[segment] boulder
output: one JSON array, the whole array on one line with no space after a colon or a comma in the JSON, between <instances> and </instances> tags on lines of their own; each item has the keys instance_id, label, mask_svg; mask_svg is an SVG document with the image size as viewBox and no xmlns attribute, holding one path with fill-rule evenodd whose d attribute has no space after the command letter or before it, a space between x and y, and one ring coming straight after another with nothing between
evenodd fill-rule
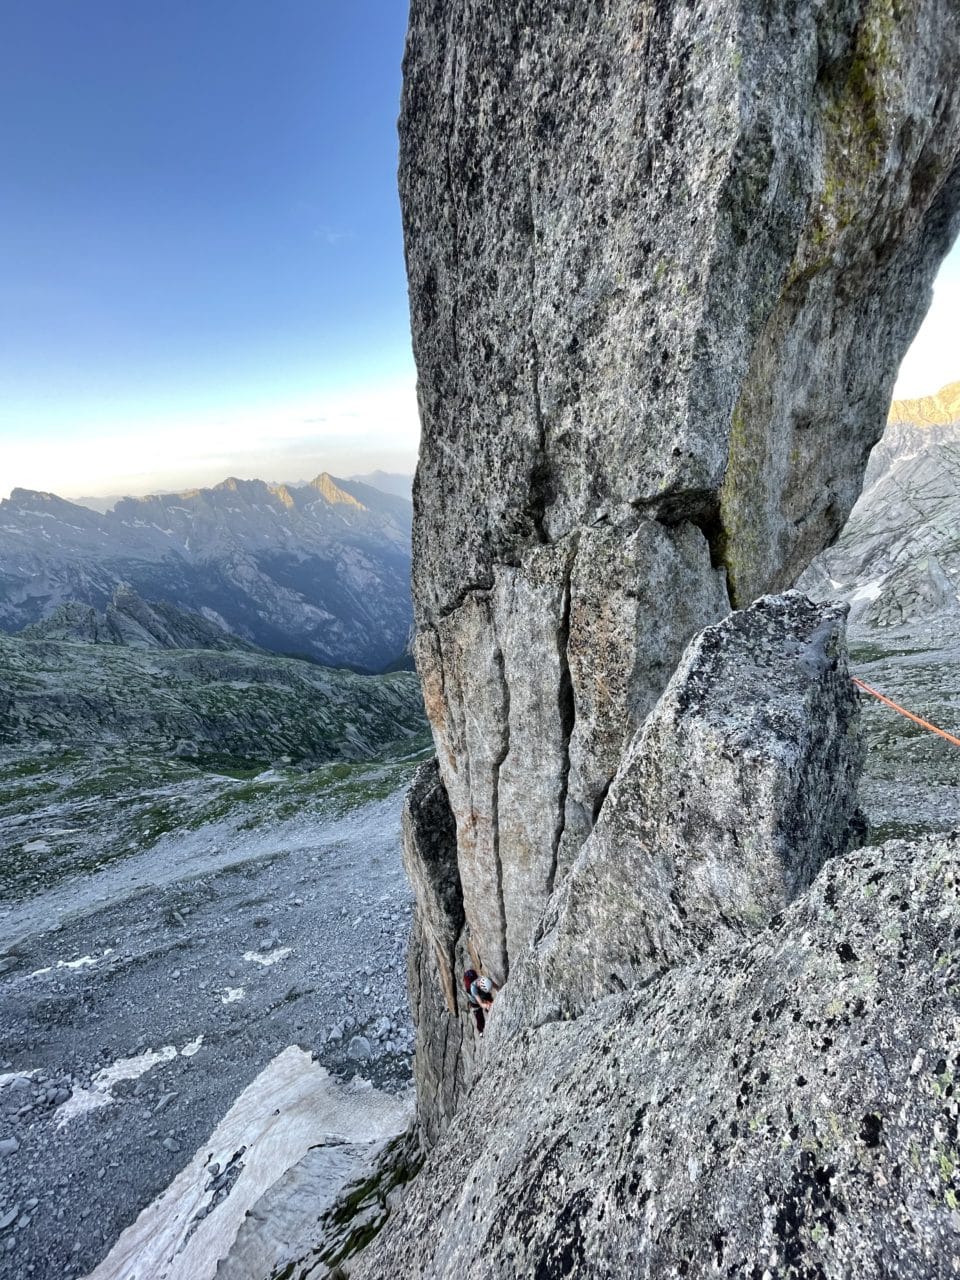
<instances>
[{"instance_id":1,"label":"boulder","mask_svg":"<svg viewBox=\"0 0 960 1280\"><path fill-rule=\"evenodd\" d=\"M596 827L549 905L532 951L522 958L490 1021L495 1054L504 1032L576 1015L602 996L654 981L668 969L727 939L746 936L760 929L809 886L826 859L845 852L864 829L855 798L863 760L858 697L847 670L842 606L816 606L797 593L765 598L702 632L690 645L662 697L625 754Z\"/></svg>"}]
</instances>

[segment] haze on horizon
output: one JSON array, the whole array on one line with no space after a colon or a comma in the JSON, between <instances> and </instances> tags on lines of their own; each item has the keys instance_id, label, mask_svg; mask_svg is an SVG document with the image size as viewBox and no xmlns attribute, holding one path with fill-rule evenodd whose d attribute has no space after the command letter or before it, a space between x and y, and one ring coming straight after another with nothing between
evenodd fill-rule
<instances>
[{"instance_id":1,"label":"haze on horizon","mask_svg":"<svg viewBox=\"0 0 960 1280\"><path fill-rule=\"evenodd\" d=\"M396 121L406 12L395 0L360 0L351 7L292 0L268 7L255 0L172 0L164 6L131 6L124 0L46 0L40 5L13 0L0 53L0 129L5 161L0 250L0 498L16 486L76 497L175 490L215 484L229 476L296 482L320 473L413 472L419 436L396 181ZM902 367L895 394L900 399L929 394L960 377L956 335L960 306L960 249L956 245L940 271L930 312Z\"/></svg>"}]
</instances>

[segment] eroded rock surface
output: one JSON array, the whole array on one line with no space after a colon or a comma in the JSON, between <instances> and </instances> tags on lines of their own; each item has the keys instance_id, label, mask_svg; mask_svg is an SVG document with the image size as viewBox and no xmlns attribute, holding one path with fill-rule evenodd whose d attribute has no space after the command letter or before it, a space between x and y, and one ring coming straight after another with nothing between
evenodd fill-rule
<instances>
[{"instance_id":1,"label":"eroded rock surface","mask_svg":"<svg viewBox=\"0 0 960 1280\"><path fill-rule=\"evenodd\" d=\"M480 1053L466 1011L453 1015L445 994L448 944L436 945L434 889L426 885L410 963L419 1030L420 1128L427 1146L439 1139L449 1172L422 1179L374 1274L521 1275L611 1274L637 1259L653 1274L683 1273L718 1203L733 1216L736 1186L699 1201L702 1162L677 1168L677 1185L644 1216L643 1184L675 1176L607 1095L592 1096L605 1056L581 1048L589 1026L626 1038L634 1053L626 1097L646 1097L660 1144L684 1129L685 1110L719 1126L717 1168L742 1159L733 1082L707 1078L739 1036L745 1010L733 1002L711 1052L701 1063L699 985L721 979L699 955L754 955L742 936L785 909L784 945L803 951L798 894L851 837L858 748L834 613L820 616L789 656L796 681L804 646L828 664L779 695L760 687L744 654L741 688L720 662L709 675L760 719L708 759L682 732L710 715L664 702L637 738L692 637L766 592L783 591L844 525L883 424L897 366L926 309L932 275L956 232L960 202L960 27L950 0L825 0L822 4L531 0L511 6L413 0L404 70L400 181L423 436L414 496L416 654L454 830L464 915L453 970L469 962L505 984ZM748 1238L774 1241L780 1193L757 1208L768 1165L757 1155L738 1191L752 1214L704 1240L735 1274ZM675 1065L662 1056L674 1023L656 1020L669 986L692 1027ZM756 960L755 982L776 985L781 976L770 957ZM893 1003L920 989L921 975L901 974ZM638 1160L622 1186L593 1175ZM712 823L685 825L684 805L703 815L720 795ZM435 1196L443 1212L430 1224L415 1206ZM661 1233L672 1253L642 1252ZM692 697L694 660L678 683ZM575 1027L548 1019L580 1012Z\"/></svg>"},{"instance_id":2,"label":"eroded rock surface","mask_svg":"<svg viewBox=\"0 0 960 1280\"><path fill-rule=\"evenodd\" d=\"M960 1012L960 842L954 837L861 850L827 862L813 886L753 939L723 944L649 985L594 1004L581 1018L525 1033L486 1065L466 1104L359 1270L360 1277L477 1280L540 1277L808 1277L923 1278L953 1276L960 1246L957 1017Z\"/></svg>"},{"instance_id":3,"label":"eroded rock surface","mask_svg":"<svg viewBox=\"0 0 960 1280\"><path fill-rule=\"evenodd\" d=\"M599 815L624 753L695 633L764 592L782 590L839 531L855 500L869 450L881 433L897 366L927 306L931 277L956 232L960 184L960 29L950 0L831 0L820 3L577 4L539 0L509 6L413 0L405 62L400 179L423 436L414 503L414 583L418 662L454 822L470 956L499 981L506 980Z\"/></svg>"},{"instance_id":4,"label":"eroded rock surface","mask_svg":"<svg viewBox=\"0 0 960 1280\"><path fill-rule=\"evenodd\" d=\"M548 907L533 951L522 958L490 1023L493 1037L575 1014L605 995L648 983L719 941L755 932L807 888L827 858L845 852L862 828L855 797L863 759L857 696L847 671L842 608L817 606L795 593L767 598L705 630L691 643L665 693L626 752L596 828Z\"/></svg>"},{"instance_id":5,"label":"eroded rock surface","mask_svg":"<svg viewBox=\"0 0 960 1280\"><path fill-rule=\"evenodd\" d=\"M960 382L943 388L937 395L893 403L884 436L872 452L861 495L837 543L819 556L801 580L803 587L821 598L845 599L851 603L851 619L862 634L918 622L954 629L960 606Z\"/></svg>"}]
</instances>

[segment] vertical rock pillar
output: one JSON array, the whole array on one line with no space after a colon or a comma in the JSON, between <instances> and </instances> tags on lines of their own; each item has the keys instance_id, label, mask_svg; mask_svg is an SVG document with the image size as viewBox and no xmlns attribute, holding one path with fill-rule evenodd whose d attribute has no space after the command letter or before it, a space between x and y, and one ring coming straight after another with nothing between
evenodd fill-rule
<instances>
[{"instance_id":1,"label":"vertical rock pillar","mask_svg":"<svg viewBox=\"0 0 960 1280\"><path fill-rule=\"evenodd\" d=\"M414 493L414 585L417 658L453 821L464 914L460 947L501 982L532 939L547 901L595 823L625 747L661 692L692 634L758 595L786 587L841 527L858 493L868 452L881 433L897 367L928 305L932 278L956 231L960 184L960 32L954 0L736 0L612 0L589 4L574 0L413 0L404 64L400 184L423 439ZM419 1049L443 1075L441 1040L422 1033Z\"/></svg>"}]
</instances>

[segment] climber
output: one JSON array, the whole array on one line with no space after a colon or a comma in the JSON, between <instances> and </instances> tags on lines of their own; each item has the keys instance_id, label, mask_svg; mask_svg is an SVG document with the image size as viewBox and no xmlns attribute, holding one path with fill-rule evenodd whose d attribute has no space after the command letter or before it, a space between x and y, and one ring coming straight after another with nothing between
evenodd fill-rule
<instances>
[{"instance_id":1,"label":"climber","mask_svg":"<svg viewBox=\"0 0 960 1280\"><path fill-rule=\"evenodd\" d=\"M482 1035L485 1027L485 1016L492 1006L497 986L488 976L478 974L476 970L470 968L464 972L463 981L469 1005L475 1017L478 1032Z\"/></svg>"}]
</instances>

